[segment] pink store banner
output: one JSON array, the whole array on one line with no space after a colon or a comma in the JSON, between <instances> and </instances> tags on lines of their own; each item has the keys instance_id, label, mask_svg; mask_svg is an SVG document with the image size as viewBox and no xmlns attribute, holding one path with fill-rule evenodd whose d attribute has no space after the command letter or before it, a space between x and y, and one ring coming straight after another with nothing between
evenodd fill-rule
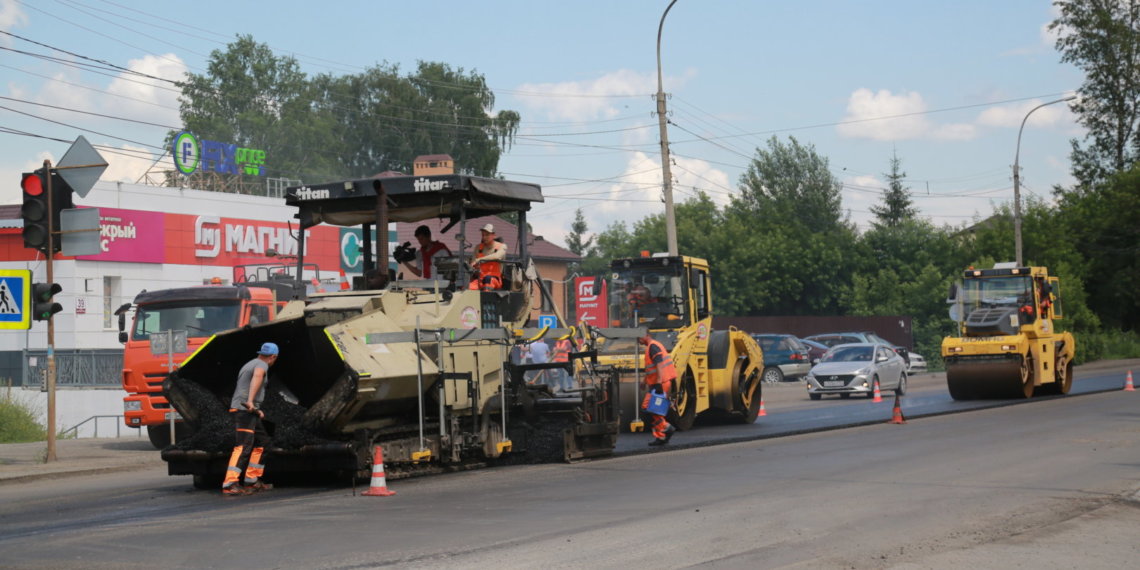
<instances>
[{"instance_id":1,"label":"pink store banner","mask_svg":"<svg viewBox=\"0 0 1140 570\"><path fill-rule=\"evenodd\" d=\"M119 261L149 263L165 263L165 214L161 212L150 212L100 207L100 246L102 253L95 255L76 256L82 260Z\"/></svg>"}]
</instances>

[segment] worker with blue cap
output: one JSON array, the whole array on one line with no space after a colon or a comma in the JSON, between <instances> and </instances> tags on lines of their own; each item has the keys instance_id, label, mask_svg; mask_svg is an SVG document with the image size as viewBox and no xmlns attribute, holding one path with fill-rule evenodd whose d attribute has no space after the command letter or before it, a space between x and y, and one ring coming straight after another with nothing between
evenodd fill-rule
<instances>
[{"instance_id":1,"label":"worker with blue cap","mask_svg":"<svg viewBox=\"0 0 1140 570\"><path fill-rule=\"evenodd\" d=\"M262 422L265 416L260 406L264 399L269 367L276 362L280 350L275 343L265 342L255 356L240 369L234 394L231 400L230 412L233 417L236 431L235 444L223 481L222 492L227 495L244 495L273 488L260 480L264 472L263 453L270 440Z\"/></svg>"}]
</instances>

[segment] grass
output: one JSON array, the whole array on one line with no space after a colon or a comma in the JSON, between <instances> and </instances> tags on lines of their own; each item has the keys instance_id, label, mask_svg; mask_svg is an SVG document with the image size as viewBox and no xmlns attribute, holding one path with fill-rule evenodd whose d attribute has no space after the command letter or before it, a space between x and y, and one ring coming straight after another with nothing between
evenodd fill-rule
<instances>
[{"instance_id":1,"label":"grass","mask_svg":"<svg viewBox=\"0 0 1140 570\"><path fill-rule=\"evenodd\" d=\"M21 443L41 441L46 440L46 428L38 422L39 412L32 403L13 395L9 381L8 386L0 400L0 443Z\"/></svg>"}]
</instances>

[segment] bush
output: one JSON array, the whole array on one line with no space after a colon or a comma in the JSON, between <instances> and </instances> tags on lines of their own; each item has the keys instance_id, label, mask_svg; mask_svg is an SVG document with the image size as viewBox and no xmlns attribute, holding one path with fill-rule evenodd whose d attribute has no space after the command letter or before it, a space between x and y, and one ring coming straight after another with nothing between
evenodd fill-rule
<instances>
[{"instance_id":1,"label":"bush","mask_svg":"<svg viewBox=\"0 0 1140 570\"><path fill-rule=\"evenodd\" d=\"M13 396L9 389L0 400L0 443L21 443L41 441L46 440L46 428L37 421L38 414L33 405Z\"/></svg>"},{"instance_id":2,"label":"bush","mask_svg":"<svg viewBox=\"0 0 1140 570\"><path fill-rule=\"evenodd\" d=\"M1075 334L1077 347L1075 362L1080 363L1101 360L1110 360L1134 358L1140 357L1140 334L1133 332L1115 331L1109 330L1092 333L1083 333Z\"/></svg>"}]
</instances>

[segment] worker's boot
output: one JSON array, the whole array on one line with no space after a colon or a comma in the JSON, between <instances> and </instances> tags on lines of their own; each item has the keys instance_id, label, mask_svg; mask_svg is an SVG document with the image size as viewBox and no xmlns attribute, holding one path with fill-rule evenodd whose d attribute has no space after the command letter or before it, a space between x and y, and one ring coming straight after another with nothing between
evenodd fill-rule
<instances>
[{"instance_id":1,"label":"worker's boot","mask_svg":"<svg viewBox=\"0 0 1140 570\"><path fill-rule=\"evenodd\" d=\"M663 440L663 444L669 443L670 440L676 430L674 426L670 424L667 428L665 432L665 436Z\"/></svg>"}]
</instances>

